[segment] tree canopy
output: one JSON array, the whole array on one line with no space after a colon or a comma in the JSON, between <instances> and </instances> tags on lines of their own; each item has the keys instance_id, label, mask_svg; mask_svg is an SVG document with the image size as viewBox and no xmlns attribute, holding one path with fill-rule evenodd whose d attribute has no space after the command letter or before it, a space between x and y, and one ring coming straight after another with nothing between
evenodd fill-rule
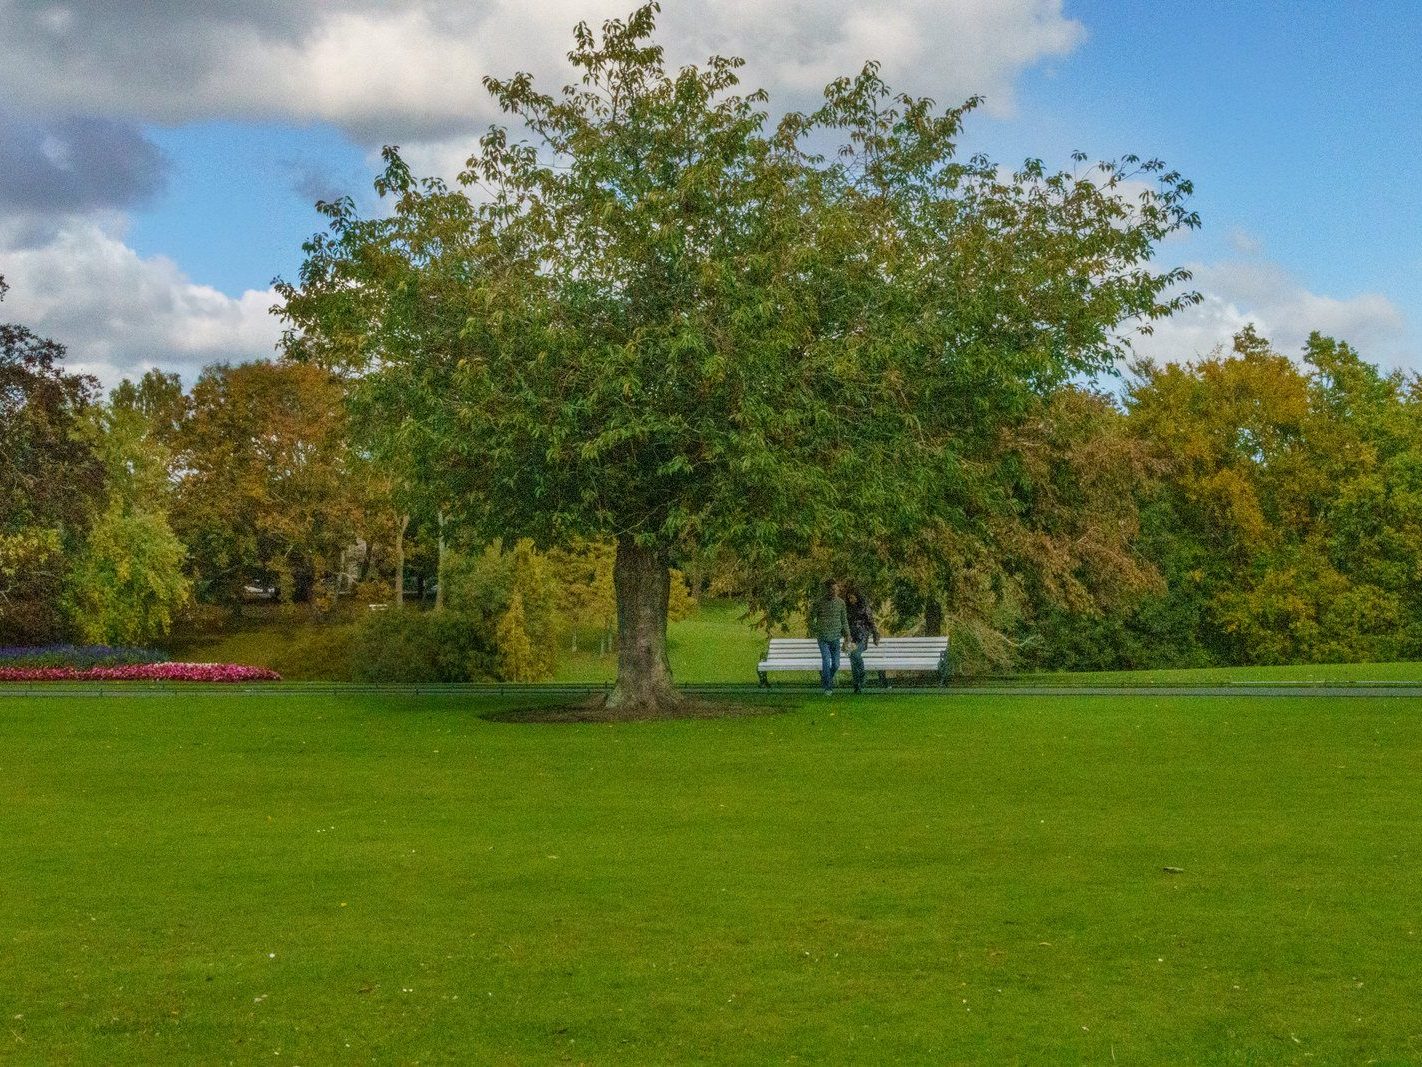
<instances>
[{"instance_id":1,"label":"tree canopy","mask_svg":"<svg viewBox=\"0 0 1422 1067\"><path fill-rule=\"evenodd\" d=\"M342 551L363 530L364 472L347 445L342 387L320 368L259 361L236 365L218 364L205 368L192 389L185 414L172 433L177 461L183 472L173 509L174 527L193 553L199 590L207 597L233 604L239 600L243 585L261 576L276 585L285 599L305 599L316 582L336 569ZM153 406L160 413L173 406L159 390Z\"/></svg>"},{"instance_id":2,"label":"tree canopy","mask_svg":"<svg viewBox=\"0 0 1422 1067\"><path fill-rule=\"evenodd\" d=\"M1158 162L1131 157L1056 173L1033 159L1010 173L985 157L959 158L956 144L975 99L945 110L930 99L891 92L873 63L828 85L820 108L771 121L765 92L737 92L738 59L713 56L703 65L669 70L654 39L656 4L594 30L580 23L569 58L578 80L550 94L525 73L484 83L518 128L490 127L455 186L414 176L394 147L376 189L390 200L389 212L362 219L349 198L322 205L331 229L311 239L297 284L281 283L289 355L334 367L356 379L355 408L372 450L441 498L461 523L490 537L532 538L542 546L603 537L615 541L621 661L612 703L635 709L675 701L664 653L668 565L690 552L727 551L759 579L755 595L772 611L785 608L784 561L831 549L889 561L913 550L931 555L952 530L980 529L1007 505L975 462L1040 397L1078 376L1109 370L1129 349L1129 334L1191 301L1182 270L1153 270L1152 253L1167 233L1198 224L1187 205L1190 183Z\"/></svg>"}]
</instances>

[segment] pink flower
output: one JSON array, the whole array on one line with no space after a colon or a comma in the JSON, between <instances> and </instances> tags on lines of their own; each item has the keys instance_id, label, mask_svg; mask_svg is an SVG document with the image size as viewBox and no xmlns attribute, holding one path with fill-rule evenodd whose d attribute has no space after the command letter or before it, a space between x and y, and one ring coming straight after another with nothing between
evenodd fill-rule
<instances>
[{"instance_id":1,"label":"pink flower","mask_svg":"<svg viewBox=\"0 0 1422 1067\"><path fill-rule=\"evenodd\" d=\"M71 667L20 668L0 668L0 681L30 682L43 681L185 681L230 683L260 681L280 681L280 674L265 668L226 664L154 663L78 669Z\"/></svg>"}]
</instances>

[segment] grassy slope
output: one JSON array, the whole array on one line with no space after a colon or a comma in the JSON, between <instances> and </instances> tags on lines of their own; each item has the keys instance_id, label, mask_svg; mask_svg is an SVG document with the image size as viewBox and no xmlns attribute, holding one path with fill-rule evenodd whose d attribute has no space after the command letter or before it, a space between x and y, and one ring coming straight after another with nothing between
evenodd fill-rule
<instances>
[{"instance_id":1,"label":"grassy slope","mask_svg":"<svg viewBox=\"0 0 1422 1067\"><path fill-rule=\"evenodd\" d=\"M249 606L243 619L230 624L230 629L218 635L192 635L176 632L164 646L175 659L199 662L232 663L272 668L291 680L346 680L350 672L347 646L353 627L350 620L359 616L351 613L336 621L317 624L297 613L288 614Z\"/></svg>"},{"instance_id":2,"label":"grassy slope","mask_svg":"<svg viewBox=\"0 0 1422 1067\"><path fill-rule=\"evenodd\" d=\"M600 728L487 724L459 700L203 696L186 699L0 700L0 1062L429 1061L815 1061L1416 1062L1422 1059L1419 1000L1422 718L1417 702L1250 699L811 698L790 715Z\"/></svg>"},{"instance_id":3,"label":"grassy slope","mask_svg":"<svg viewBox=\"0 0 1422 1067\"><path fill-rule=\"evenodd\" d=\"M740 605L723 601L704 602L692 617L668 625L668 650L674 677L690 682L756 682L755 668L767 646L764 633L742 618L744 611ZM585 638L583 651L562 653L555 680L573 682L612 681L616 674L616 657L585 650L594 642Z\"/></svg>"}]
</instances>

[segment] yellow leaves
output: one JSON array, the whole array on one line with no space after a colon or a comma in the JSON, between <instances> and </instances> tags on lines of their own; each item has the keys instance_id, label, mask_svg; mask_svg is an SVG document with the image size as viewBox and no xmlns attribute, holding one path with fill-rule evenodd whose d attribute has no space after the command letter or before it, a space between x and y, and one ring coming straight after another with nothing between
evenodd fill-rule
<instances>
[{"instance_id":1,"label":"yellow leaves","mask_svg":"<svg viewBox=\"0 0 1422 1067\"><path fill-rule=\"evenodd\" d=\"M1211 473L1203 478L1192 495L1213 512L1217 521L1233 529L1235 536L1247 546L1258 548L1270 541L1273 530L1262 509L1252 481L1242 472L1228 468Z\"/></svg>"},{"instance_id":2,"label":"yellow leaves","mask_svg":"<svg viewBox=\"0 0 1422 1067\"><path fill-rule=\"evenodd\" d=\"M84 639L98 643L135 644L166 634L174 614L188 601L191 586L182 572L185 551L161 514L139 512L127 513L113 506L95 523L67 578L66 605Z\"/></svg>"},{"instance_id":3,"label":"yellow leaves","mask_svg":"<svg viewBox=\"0 0 1422 1067\"><path fill-rule=\"evenodd\" d=\"M523 594L515 589L511 597L509 606L496 627L496 639L501 677L509 681L524 682L537 680L542 674L532 641L527 631Z\"/></svg>"},{"instance_id":4,"label":"yellow leaves","mask_svg":"<svg viewBox=\"0 0 1422 1067\"><path fill-rule=\"evenodd\" d=\"M680 570L673 567L670 571L670 589L668 605L668 620L674 622L689 618L696 608L696 601L692 595L685 576Z\"/></svg>"},{"instance_id":5,"label":"yellow leaves","mask_svg":"<svg viewBox=\"0 0 1422 1067\"><path fill-rule=\"evenodd\" d=\"M60 531L54 529L22 529L16 534L0 534L0 579L13 578L25 569L42 566L44 562L61 551Z\"/></svg>"}]
</instances>

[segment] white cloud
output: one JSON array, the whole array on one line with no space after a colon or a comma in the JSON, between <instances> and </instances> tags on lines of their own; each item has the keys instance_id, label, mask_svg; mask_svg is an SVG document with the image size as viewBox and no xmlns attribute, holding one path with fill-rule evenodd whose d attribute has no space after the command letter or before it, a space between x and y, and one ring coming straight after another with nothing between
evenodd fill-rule
<instances>
[{"instance_id":1,"label":"white cloud","mask_svg":"<svg viewBox=\"0 0 1422 1067\"><path fill-rule=\"evenodd\" d=\"M174 262L164 257L143 258L123 242L118 219L71 219L57 226L43 243L19 243L14 230L0 231L0 269L11 288L0 308L0 319L18 322L69 347L66 367L97 375L108 387L153 367L180 371L189 382L204 364L219 360L241 361L272 356L281 326L267 311L276 300L275 292L250 290L235 298L189 279Z\"/></svg>"},{"instance_id":2,"label":"white cloud","mask_svg":"<svg viewBox=\"0 0 1422 1067\"><path fill-rule=\"evenodd\" d=\"M1403 312L1383 294L1365 293L1349 297L1338 297L1315 293L1277 263L1251 260L1189 265L1194 277L1189 286L1203 295L1203 303L1156 325L1154 335L1135 340L1136 351L1159 360L1183 362L1208 355L1216 346L1229 346L1232 336L1250 322L1278 351L1298 355L1310 332L1317 331L1352 343L1366 359L1383 365L1419 369L1417 356Z\"/></svg>"},{"instance_id":3,"label":"white cloud","mask_svg":"<svg viewBox=\"0 0 1422 1067\"><path fill-rule=\"evenodd\" d=\"M574 22L625 15L634 0L495 0L474 6L462 0L409 0L380 4L247 0L217 6L84 0L36 5L20 0L0 0L0 95L19 107L50 114L76 113L171 123L220 118L331 121L368 142L395 138L428 140L480 126L497 115L479 79L526 69L562 85ZM1086 36L1081 24L1064 16L1061 0L787 0L714 0L697 4L668 0L658 31L672 63L703 60L713 51L747 58L746 83L770 88L779 104L812 104L827 81L879 58L892 85L951 104L981 92L996 115L1012 112L1014 81L1023 70L1049 57L1070 54Z\"/></svg>"},{"instance_id":4,"label":"white cloud","mask_svg":"<svg viewBox=\"0 0 1422 1067\"><path fill-rule=\"evenodd\" d=\"M1252 233L1236 226L1229 231L1227 239L1232 249L1237 253L1244 256L1254 257L1262 254L1264 247L1262 239Z\"/></svg>"},{"instance_id":5,"label":"white cloud","mask_svg":"<svg viewBox=\"0 0 1422 1067\"><path fill-rule=\"evenodd\" d=\"M473 133L501 116L481 84L482 75L531 70L550 91L572 78L566 59L573 23L624 16L638 0L225 0L223 4L194 4L187 0L0 0L0 95L17 129L45 131L76 114L126 131L134 123L176 124L213 119L333 123L367 146L399 141L417 173L455 174L473 147ZM70 366L96 373L107 385L156 365L181 371L190 378L204 362L269 357L281 327L267 312L276 295L252 289L235 298L192 280L168 257L144 258L124 243L121 209L142 196L80 190L61 203L50 203L78 181L70 141L30 137L31 149L0 154L0 164L29 176L41 160L70 184L41 173L36 196L0 198L0 271L12 286L0 314L68 345ZM712 52L746 57L743 85L769 88L776 108L813 107L825 82L877 58L890 85L950 105L978 92L995 115L1012 113L1014 84L1023 71L1049 58L1068 55L1086 38L1083 27L1063 13L1063 0L664 0L658 35L672 65L704 61ZM106 149L101 174L112 175L116 153ZM297 173L304 187L316 178Z\"/></svg>"}]
</instances>

